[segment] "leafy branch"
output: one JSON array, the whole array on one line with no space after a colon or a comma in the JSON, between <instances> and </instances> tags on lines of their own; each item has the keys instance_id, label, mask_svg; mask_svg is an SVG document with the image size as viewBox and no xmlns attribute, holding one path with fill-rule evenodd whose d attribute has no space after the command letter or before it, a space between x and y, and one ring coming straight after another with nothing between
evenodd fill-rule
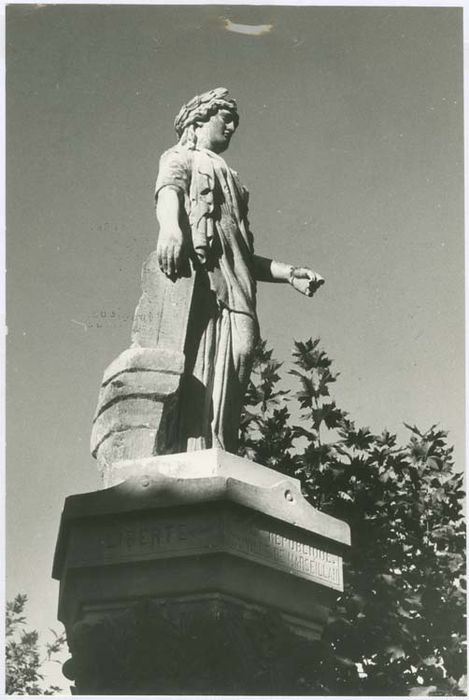
<instances>
[{"instance_id":1,"label":"leafy branch","mask_svg":"<svg viewBox=\"0 0 469 700\"><path fill-rule=\"evenodd\" d=\"M395 435L386 430L376 435L367 427L357 426L347 412L338 407L331 393L339 374L333 372L331 361L317 339L294 343L293 367L288 374L297 382L298 390L279 390L281 365L261 342L248 393L241 434L241 453L260 463L301 479L304 495L312 505L351 524L353 544L349 561L345 565L345 587L321 641L316 644L308 681L310 694L389 695L465 695L466 671L465 624L465 529L463 515L463 475L454 469L453 448L447 444L447 433L436 424L425 430L406 424L410 434L407 445L400 446Z\"/></svg>"}]
</instances>

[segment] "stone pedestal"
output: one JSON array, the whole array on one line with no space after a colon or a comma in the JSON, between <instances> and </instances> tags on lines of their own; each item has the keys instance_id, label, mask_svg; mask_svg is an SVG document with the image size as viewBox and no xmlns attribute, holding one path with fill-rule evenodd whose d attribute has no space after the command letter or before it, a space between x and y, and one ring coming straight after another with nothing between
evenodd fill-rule
<instances>
[{"instance_id":1,"label":"stone pedestal","mask_svg":"<svg viewBox=\"0 0 469 700\"><path fill-rule=\"evenodd\" d=\"M218 449L117 462L109 479L116 485L100 491L66 498L54 563L54 577L60 580L59 618L65 625L72 658L63 667L67 676L75 681L75 693L84 694L301 694L301 678L298 674L298 661L311 666L311 642L321 635L329 611L342 587L342 557L350 542L349 526L312 508L303 498L298 481Z\"/></svg>"}]
</instances>

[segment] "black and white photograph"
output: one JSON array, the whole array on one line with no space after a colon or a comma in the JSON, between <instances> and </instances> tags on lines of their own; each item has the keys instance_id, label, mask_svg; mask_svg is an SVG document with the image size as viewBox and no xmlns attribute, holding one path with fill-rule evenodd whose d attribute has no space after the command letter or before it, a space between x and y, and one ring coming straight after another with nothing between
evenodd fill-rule
<instances>
[{"instance_id":1,"label":"black and white photograph","mask_svg":"<svg viewBox=\"0 0 469 700\"><path fill-rule=\"evenodd\" d=\"M9 4L5 8L6 254L5 695L382 696L467 696L465 467L464 182L463 6L454 5L52 4Z\"/></svg>"}]
</instances>

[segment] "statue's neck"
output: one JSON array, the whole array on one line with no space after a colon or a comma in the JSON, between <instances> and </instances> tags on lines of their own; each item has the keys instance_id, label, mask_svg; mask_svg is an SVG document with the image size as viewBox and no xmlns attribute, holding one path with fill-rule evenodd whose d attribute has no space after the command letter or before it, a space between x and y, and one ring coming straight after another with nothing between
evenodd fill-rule
<instances>
[{"instance_id":1,"label":"statue's neck","mask_svg":"<svg viewBox=\"0 0 469 700\"><path fill-rule=\"evenodd\" d=\"M197 152L206 154L210 157L216 160L218 159L224 163L225 163L225 161L222 155L205 147L201 147L197 146L194 151L196 154Z\"/></svg>"}]
</instances>

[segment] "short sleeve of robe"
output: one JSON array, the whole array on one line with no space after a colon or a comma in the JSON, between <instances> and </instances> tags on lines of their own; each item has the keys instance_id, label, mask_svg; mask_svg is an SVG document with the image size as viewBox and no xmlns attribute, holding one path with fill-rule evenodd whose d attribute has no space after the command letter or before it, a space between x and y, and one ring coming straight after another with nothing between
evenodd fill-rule
<instances>
[{"instance_id":1,"label":"short sleeve of robe","mask_svg":"<svg viewBox=\"0 0 469 700\"><path fill-rule=\"evenodd\" d=\"M159 165L159 169L155 189L155 200L160 190L166 186L171 186L179 190L184 194L188 193L190 184L191 168L190 158L187 151L176 147L165 152L161 157Z\"/></svg>"}]
</instances>

